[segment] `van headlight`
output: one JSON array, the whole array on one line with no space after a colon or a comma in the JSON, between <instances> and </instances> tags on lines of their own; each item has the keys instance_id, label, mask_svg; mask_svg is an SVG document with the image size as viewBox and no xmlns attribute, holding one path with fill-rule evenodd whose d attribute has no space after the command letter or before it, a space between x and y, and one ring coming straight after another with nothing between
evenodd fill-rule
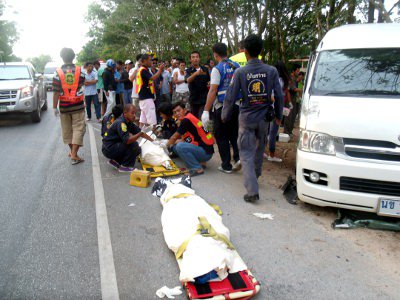
<instances>
[{"instance_id":1,"label":"van headlight","mask_svg":"<svg viewBox=\"0 0 400 300\"><path fill-rule=\"evenodd\" d=\"M311 131L303 130L300 134L300 139L298 148L303 151L304 151L329 155L336 155L335 146L335 138L329 135L322 133L315 132Z\"/></svg>"},{"instance_id":2,"label":"van headlight","mask_svg":"<svg viewBox=\"0 0 400 300\"><path fill-rule=\"evenodd\" d=\"M21 89L21 98L31 97L33 94L33 87L31 86L27 86L22 88Z\"/></svg>"}]
</instances>

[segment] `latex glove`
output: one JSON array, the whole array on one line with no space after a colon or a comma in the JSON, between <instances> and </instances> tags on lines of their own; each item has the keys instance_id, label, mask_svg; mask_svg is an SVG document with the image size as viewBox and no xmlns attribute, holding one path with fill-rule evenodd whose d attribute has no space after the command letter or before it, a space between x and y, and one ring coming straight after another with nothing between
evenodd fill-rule
<instances>
[{"instance_id":1,"label":"latex glove","mask_svg":"<svg viewBox=\"0 0 400 300\"><path fill-rule=\"evenodd\" d=\"M207 126L206 125L209 121L210 120L209 117L209 111L203 111L203 113L201 117L201 120L203 124L203 126Z\"/></svg>"},{"instance_id":2,"label":"latex glove","mask_svg":"<svg viewBox=\"0 0 400 300\"><path fill-rule=\"evenodd\" d=\"M145 125L141 128L141 132L146 133L149 131L149 126L145 126Z\"/></svg>"},{"instance_id":3,"label":"latex glove","mask_svg":"<svg viewBox=\"0 0 400 300\"><path fill-rule=\"evenodd\" d=\"M54 116L57 117L58 117L60 113L58 108L53 108Z\"/></svg>"},{"instance_id":4,"label":"latex glove","mask_svg":"<svg viewBox=\"0 0 400 300\"><path fill-rule=\"evenodd\" d=\"M177 296L182 294L181 288L180 286L174 287L176 288L171 289L166 286L163 286L163 287L158 290L157 289L156 295L160 298L164 298L166 295L168 299L172 299L176 298L173 296Z\"/></svg>"}]
</instances>

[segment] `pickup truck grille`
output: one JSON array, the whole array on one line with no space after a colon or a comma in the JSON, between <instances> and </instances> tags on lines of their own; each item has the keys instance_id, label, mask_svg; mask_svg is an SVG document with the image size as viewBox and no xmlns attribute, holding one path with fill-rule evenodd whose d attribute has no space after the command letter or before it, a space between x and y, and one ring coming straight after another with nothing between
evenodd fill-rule
<instances>
[{"instance_id":1,"label":"pickup truck grille","mask_svg":"<svg viewBox=\"0 0 400 300\"><path fill-rule=\"evenodd\" d=\"M383 195L396 196L400 196L400 182L381 181L365 179L346 177L340 177L340 190L344 190L365 193Z\"/></svg>"},{"instance_id":2,"label":"pickup truck grille","mask_svg":"<svg viewBox=\"0 0 400 300\"><path fill-rule=\"evenodd\" d=\"M388 141L366 140L359 139L355 139L343 138L344 150L347 155L351 157L376 160L387 161L400 162L400 146Z\"/></svg>"},{"instance_id":3,"label":"pickup truck grille","mask_svg":"<svg viewBox=\"0 0 400 300\"><path fill-rule=\"evenodd\" d=\"M16 99L18 90L0 90L0 100L9 100Z\"/></svg>"}]
</instances>

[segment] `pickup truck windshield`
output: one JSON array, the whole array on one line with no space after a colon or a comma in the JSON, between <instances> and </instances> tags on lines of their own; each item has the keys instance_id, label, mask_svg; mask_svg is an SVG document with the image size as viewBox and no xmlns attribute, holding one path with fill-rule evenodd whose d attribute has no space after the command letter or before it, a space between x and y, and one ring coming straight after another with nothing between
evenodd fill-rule
<instances>
[{"instance_id":1,"label":"pickup truck windshield","mask_svg":"<svg viewBox=\"0 0 400 300\"><path fill-rule=\"evenodd\" d=\"M315 95L355 95L353 94L365 95L400 96L400 48L381 48L379 49L354 49L323 51L319 55L316 70L314 74L311 93Z\"/></svg>"},{"instance_id":2,"label":"pickup truck windshield","mask_svg":"<svg viewBox=\"0 0 400 300\"><path fill-rule=\"evenodd\" d=\"M31 77L27 66L18 66L2 65L4 66L0 66L0 80L27 80L31 79Z\"/></svg>"}]
</instances>

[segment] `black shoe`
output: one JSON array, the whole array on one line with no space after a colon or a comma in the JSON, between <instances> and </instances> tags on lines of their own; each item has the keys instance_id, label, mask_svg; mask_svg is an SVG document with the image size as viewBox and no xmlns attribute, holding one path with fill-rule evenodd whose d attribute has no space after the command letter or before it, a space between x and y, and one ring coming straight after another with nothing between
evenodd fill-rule
<instances>
[{"instance_id":1,"label":"black shoe","mask_svg":"<svg viewBox=\"0 0 400 300\"><path fill-rule=\"evenodd\" d=\"M259 200L259 194L251 195L246 194L245 196L244 194L244 201L253 203L254 202L258 200Z\"/></svg>"}]
</instances>

